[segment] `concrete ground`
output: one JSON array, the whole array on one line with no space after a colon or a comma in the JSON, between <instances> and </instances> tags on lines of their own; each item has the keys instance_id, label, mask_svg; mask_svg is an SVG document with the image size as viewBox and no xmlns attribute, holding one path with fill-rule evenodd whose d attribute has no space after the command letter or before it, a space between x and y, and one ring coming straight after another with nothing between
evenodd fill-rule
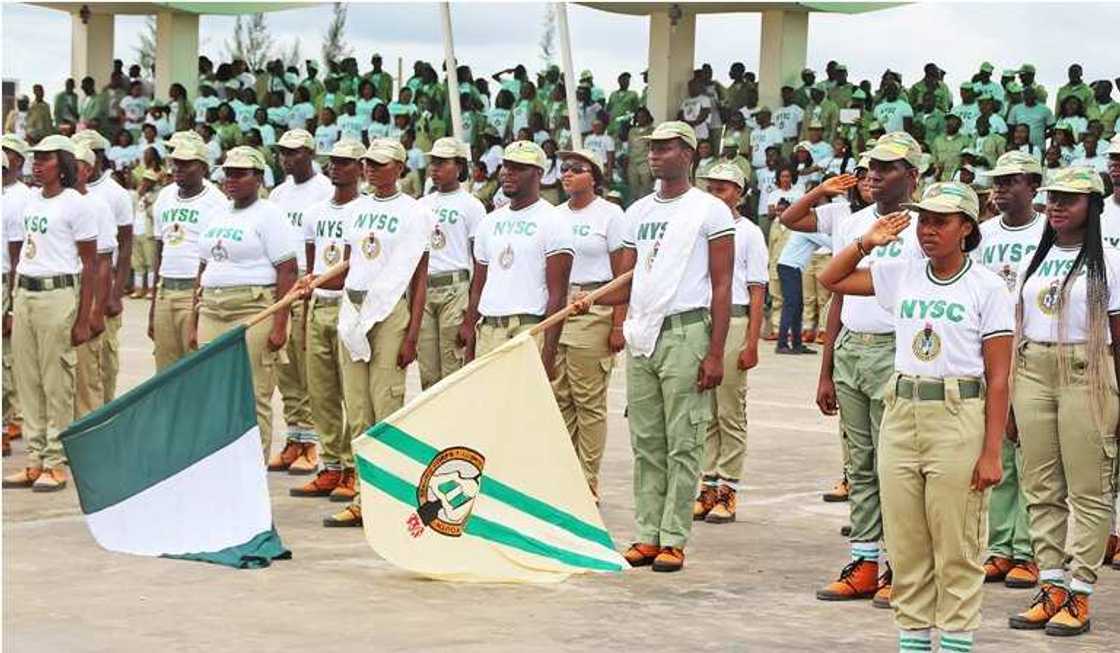
<instances>
[{"instance_id":1,"label":"concrete ground","mask_svg":"<svg viewBox=\"0 0 1120 653\"><path fill-rule=\"evenodd\" d=\"M839 477L840 458L835 420L822 417L812 403L818 356L777 357L765 346L761 363L751 376L748 398L750 436L739 521L726 526L696 525L685 571L674 575L635 570L611 576L590 575L552 586L454 585L418 579L383 562L366 544L360 529L322 529L319 519L338 504L287 496L297 477L270 473L275 523L295 557L264 570L242 571L191 562L141 558L101 551L85 528L72 487L55 496L8 489L3 492L3 650L8 651L255 651L298 650L584 651L588 650L895 651L895 633L890 612L873 608L867 601L848 604L817 602L813 593L847 562L847 544L837 531L847 522L847 504L823 504L819 495ZM1006 615L1026 605L1033 592L989 585L985 595L983 627L977 634L977 651L1116 651L1120 626L1120 572L1104 570L1093 604L1093 633L1067 641L1006 629ZM616 370L611 392L610 432L602 480L602 515L618 546L622 549L633 537L630 452L625 419L622 370ZM153 373L150 341L145 337L144 306L131 300L122 333L122 391ZM3 473L13 473L23 462L24 443L17 440L14 456L4 459ZM410 397L417 391L413 372Z\"/></svg>"}]
</instances>

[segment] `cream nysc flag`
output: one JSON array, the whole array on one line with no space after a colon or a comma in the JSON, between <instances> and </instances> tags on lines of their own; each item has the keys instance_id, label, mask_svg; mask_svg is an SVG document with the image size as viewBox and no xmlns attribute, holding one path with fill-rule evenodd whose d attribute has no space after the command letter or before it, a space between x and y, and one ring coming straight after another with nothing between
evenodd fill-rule
<instances>
[{"instance_id":1,"label":"cream nysc flag","mask_svg":"<svg viewBox=\"0 0 1120 653\"><path fill-rule=\"evenodd\" d=\"M404 569L435 579L480 582L559 582L573 574L619 571L627 567L603 524L575 454L541 362L535 340L527 332L448 377L353 441L359 478L366 539L379 556Z\"/></svg>"}]
</instances>

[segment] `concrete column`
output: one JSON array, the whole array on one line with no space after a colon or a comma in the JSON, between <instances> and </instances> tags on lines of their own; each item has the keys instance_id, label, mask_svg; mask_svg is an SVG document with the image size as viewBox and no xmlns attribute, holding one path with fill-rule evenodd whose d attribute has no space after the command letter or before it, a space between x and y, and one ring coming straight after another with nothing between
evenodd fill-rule
<instances>
[{"instance_id":1,"label":"concrete column","mask_svg":"<svg viewBox=\"0 0 1120 653\"><path fill-rule=\"evenodd\" d=\"M780 88L784 85L798 86L800 74L806 63L809 13L804 11L766 10L761 12L762 17L761 24L759 84L760 103L774 108L780 105Z\"/></svg>"},{"instance_id":2,"label":"concrete column","mask_svg":"<svg viewBox=\"0 0 1120 653\"><path fill-rule=\"evenodd\" d=\"M79 86L82 78L86 76L92 76L98 89L108 84L113 67L114 49L114 16L110 14L94 14L89 16L88 24L84 23L77 13L71 14L72 30L71 75Z\"/></svg>"},{"instance_id":3,"label":"concrete column","mask_svg":"<svg viewBox=\"0 0 1120 653\"><path fill-rule=\"evenodd\" d=\"M687 92L687 83L691 79L695 64L695 14L682 14L674 25L667 10L650 13L649 46L649 89L647 97L647 105L653 116L655 123L675 118L681 103Z\"/></svg>"},{"instance_id":4,"label":"concrete column","mask_svg":"<svg viewBox=\"0 0 1120 653\"><path fill-rule=\"evenodd\" d=\"M192 101L197 95L198 91L199 19L198 15L170 12L157 13L157 38L155 60L155 94L157 98L168 100L168 88L173 81L183 85Z\"/></svg>"}]
</instances>

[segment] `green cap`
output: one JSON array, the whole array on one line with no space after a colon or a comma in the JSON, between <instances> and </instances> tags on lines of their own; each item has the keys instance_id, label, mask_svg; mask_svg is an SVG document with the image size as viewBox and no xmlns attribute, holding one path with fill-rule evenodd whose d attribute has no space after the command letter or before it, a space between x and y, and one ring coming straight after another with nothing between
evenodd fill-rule
<instances>
[{"instance_id":1,"label":"green cap","mask_svg":"<svg viewBox=\"0 0 1120 653\"><path fill-rule=\"evenodd\" d=\"M223 168L236 168L255 169L261 171L265 171L265 161L263 155L257 150L250 146L238 146L229 150L226 154L226 158L222 165Z\"/></svg>"},{"instance_id":2,"label":"green cap","mask_svg":"<svg viewBox=\"0 0 1120 653\"><path fill-rule=\"evenodd\" d=\"M209 164L208 150L205 144L200 140L192 140L180 139L179 144L174 147L169 157L171 160L190 161L200 161L204 163Z\"/></svg>"},{"instance_id":3,"label":"green cap","mask_svg":"<svg viewBox=\"0 0 1120 653\"><path fill-rule=\"evenodd\" d=\"M723 162L713 166L705 173L699 176L700 179L726 181L737 184L741 190L745 187L745 177L739 166L732 163Z\"/></svg>"},{"instance_id":4,"label":"green cap","mask_svg":"<svg viewBox=\"0 0 1120 653\"><path fill-rule=\"evenodd\" d=\"M808 129L823 129L823 125L819 119L815 119L810 120L808 125Z\"/></svg>"},{"instance_id":5,"label":"green cap","mask_svg":"<svg viewBox=\"0 0 1120 653\"><path fill-rule=\"evenodd\" d=\"M1020 67L1019 72L1020 74L1025 73L1035 73L1036 71L1034 64L1025 63Z\"/></svg>"},{"instance_id":6,"label":"green cap","mask_svg":"<svg viewBox=\"0 0 1120 653\"><path fill-rule=\"evenodd\" d=\"M359 141L352 138L342 138L333 145L330 151L324 154L332 158L342 158L356 160L360 160L366 152L365 146Z\"/></svg>"},{"instance_id":7,"label":"green cap","mask_svg":"<svg viewBox=\"0 0 1120 653\"><path fill-rule=\"evenodd\" d=\"M650 135L643 137L647 140L671 140L677 138L682 140L694 150L697 146L697 139L693 127L685 122L679 121L667 121L658 125Z\"/></svg>"},{"instance_id":8,"label":"green cap","mask_svg":"<svg viewBox=\"0 0 1120 653\"><path fill-rule=\"evenodd\" d=\"M916 168L920 166L922 150L917 141L909 134L903 131L894 131L886 134L877 139L875 145L871 150L869 154L870 159L889 162L899 160L904 160Z\"/></svg>"},{"instance_id":9,"label":"green cap","mask_svg":"<svg viewBox=\"0 0 1120 653\"><path fill-rule=\"evenodd\" d=\"M435 141L430 152L426 153L426 156L447 159L451 159L460 158L470 160L470 153L469 146L454 137L443 137Z\"/></svg>"},{"instance_id":10,"label":"green cap","mask_svg":"<svg viewBox=\"0 0 1120 653\"><path fill-rule=\"evenodd\" d=\"M1064 118L1059 120L1058 120L1054 127L1055 130L1065 130L1070 132L1075 137L1079 134L1074 124L1069 120Z\"/></svg>"},{"instance_id":11,"label":"green cap","mask_svg":"<svg viewBox=\"0 0 1120 653\"><path fill-rule=\"evenodd\" d=\"M965 82L960 85L960 91L966 91L974 92L974 87L972 82Z\"/></svg>"},{"instance_id":12,"label":"green cap","mask_svg":"<svg viewBox=\"0 0 1120 653\"><path fill-rule=\"evenodd\" d=\"M578 149L580 150L562 151L557 152L557 157L562 159L567 158L578 158L590 163L599 173L601 177L604 173L604 166L598 154L591 150L587 149Z\"/></svg>"},{"instance_id":13,"label":"green cap","mask_svg":"<svg viewBox=\"0 0 1120 653\"><path fill-rule=\"evenodd\" d=\"M400 142L394 139L384 138L373 139L368 149L361 157L381 164L385 164L395 161L403 163L407 161L407 155L403 147Z\"/></svg>"},{"instance_id":14,"label":"green cap","mask_svg":"<svg viewBox=\"0 0 1120 653\"><path fill-rule=\"evenodd\" d=\"M969 185L959 182L949 182L934 183L926 190L921 201L916 203L903 203L903 207L915 210L921 210L939 213L963 213L974 221L978 220L980 208L977 194Z\"/></svg>"},{"instance_id":15,"label":"green cap","mask_svg":"<svg viewBox=\"0 0 1120 653\"><path fill-rule=\"evenodd\" d=\"M1005 152L998 158L995 166L992 170L980 174L986 176L993 177L1023 174L1042 174L1041 164L1033 155L1016 150Z\"/></svg>"},{"instance_id":16,"label":"green cap","mask_svg":"<svg viewBox=\"0 0 1120 653\"><path fill-rule=\"evenodd\" d=\"M732 147L739 148L739 141L734 137L729 135L722 140L721 145L725 148Z\"/></svg>"},{"instance_id":17,"label":"green cap","mask_svg":"<svg viewBox=\"0 0 1120 653\"><path fill-rule=\"evenodd\" d=\"M502 160L521 164L534 166L544 170L547 168L547 158L542 148L534 142L530 141L515 141L504 147Z\"/></svg>"},{"instance_id":18,"label":"green cap","mask_svg":"<svg viewBox=\"0 0 1120 653\"><path fill-rule=\"evenodd\" d=\"M591 71L585 68L580 74L580 81L588 80L593 79L593 75Z\"/></svg>"},{"instance_id":19,"label":"green cap","mask_svg":"<svg viewBox=\"0 0 1120 653\"><path fill-rule=\"evenodd\" d=\"M865 100L867 96L865 92L860 88L856 88L852 93L850 97L853 100Z\"/></svg>"},{"instance_id":20,"label":"green cap","mask_svg":"<svg viewBox=\"0 0 1120 653\"><path fill-rule=\"evenodd\" d=\"M285 132L277 142L277 146L286 149L293 149L306 148L315 151L315 138L307 131L303 129L292 129Z\"/></svg>"},{"instance_id":21,"label":"green cap","mask_svg":"<svg viewBox=\"0 0 1120 653\"><path fill-rule=\"evenodd\" d=\"M990 73L994 71L994 65L987 61L983 61L979 68L981 72Z\"/></svg>"},{"instance_id":22,"label":"green cap","mask_svg":"<svg viewBox=\"0 0 1120 653\"><path fill-rule=\"evenodd\" d=\"M86 142L82 141L73 142L75 159L92 167L96 165L96 156L93 151Z\"/></svg>"},{"instance_id":23,"label":"green cap","mask_svg":"<svg viewBox=\"0 0 1120 653\"><path fill-rule=\"evenodd\" d=\"M75 142L85 142L92 150L107 150L110 146L109 141L98 131L90 129L83 129L74 134L73 138Z\"/></svg>"},{"instance_id":24,"label":"green cap","mask_svg":"<svg viewBox=\"0 0 1120 653\"><path fill-rule=\"evenodd\" d=\"M977 102L994 101L994 97L988 92L984 92L979 95L976 99Z\"/></svg>"},{"instance_id":25,"label":"green cap","mask_svg":"<svg viewBox=\"0 0 1120 653\"><path fill-rule=\"evenodd\" d=\"M0 143L3 149L8 149L13 151L20 155L20 157L25 159L29 150L29 145L21 138L13 134L4 134Z\"/></svg>"},{"instance_id":26,"label":"green cap","mask_svg":"<svg viewBox=\"0 0 1120 653\"><path fill-rule=\"evenodd\" d=\"M52 152L61 151L75 154L74 142L69 138L59 135L50 135L45 137L36 144L28 149L29 152Z\"/></svg>"},{"instance_id":27,"label":"green cap","mask_svg":"<svg viewBox=\"0 0 1120 653\"><path fill-rule=\"evenodd\" d=\"M1094 169L1083 166L1072 166L1058 169L1047 183L1038 189L1038 191L1075 193L1082 194L1094 193L1104 195L1104 186L1101 177Z\"/></svg>"}]
</instances>

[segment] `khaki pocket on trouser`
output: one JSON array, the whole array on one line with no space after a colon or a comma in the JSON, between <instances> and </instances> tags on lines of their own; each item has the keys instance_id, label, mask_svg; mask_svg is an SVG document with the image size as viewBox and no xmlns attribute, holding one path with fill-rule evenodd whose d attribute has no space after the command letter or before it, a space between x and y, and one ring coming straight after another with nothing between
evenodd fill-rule
<instances>
[{"instance_id":1,"label":"khaki pocket on trouser","mask_svg":"<svg viewBox=\"0 0 1120 653\"><path fill-rule=\"evenodd\" d=\"M962 531L964 535L963 550L968 557L978 559L982 553L987 541L986 530L986 521L987 511L985 507L988 491L980 491L968 490L969 494L966 504L966 512L963 516L964 522Z\"/></svg>"},{"instance_id":2,"label":"khaki pocket on trouser","mask_svg":"<svg viewBox=\"0 0 1120 653\"><path fill-rule=\"evenodd\" d=\"M1117 478L1117 470L1118 444L1116 436L1113 434L1103 436L1102 441L1103 455L1101 461L1101 488L1102 492L1115 497Z\"/></svg>"}]
</instances>

